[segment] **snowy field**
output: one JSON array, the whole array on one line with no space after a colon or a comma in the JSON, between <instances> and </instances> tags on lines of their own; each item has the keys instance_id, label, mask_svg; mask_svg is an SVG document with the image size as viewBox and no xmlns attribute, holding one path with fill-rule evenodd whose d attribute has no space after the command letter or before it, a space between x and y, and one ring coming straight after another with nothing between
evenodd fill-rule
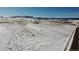
<instances>
[{"instance_id":1,"label":"snowy field","mask_svg":"<svg viewBox=\"0 0 79 59\"><path fill-rule=\"evenodd\" d=\"M70 37L72 33L75 29L76 27L72 25L64 24L57 25L49 24L45 25L47 24L38 24L28 23L24 25L21 25L17 23L0 23L0 51L63 51L65 48Z\"/></svg>"}]
</instances>

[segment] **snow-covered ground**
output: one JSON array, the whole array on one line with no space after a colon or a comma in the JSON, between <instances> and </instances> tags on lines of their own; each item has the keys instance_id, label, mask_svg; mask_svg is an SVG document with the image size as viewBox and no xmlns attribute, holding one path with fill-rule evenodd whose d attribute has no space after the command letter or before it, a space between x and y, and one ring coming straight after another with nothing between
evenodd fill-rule
<instances>
[{"instance_id":1,"label":"snow-covered ground","mask_svg":"<svg viewBox=\"0 0 79 59\"><path fill-rule=\"evenodd\" d=\"M0 23L0 50L5 51L63 51L65 48L70 37L72 32L73 32L73 29L74 31L76 27L72 25L63 24L57 25L49 24L45 25L47 24L37 24L29 23L25 25L21 26L20 24L16 23Z\"/></svg>"}]
</instances>

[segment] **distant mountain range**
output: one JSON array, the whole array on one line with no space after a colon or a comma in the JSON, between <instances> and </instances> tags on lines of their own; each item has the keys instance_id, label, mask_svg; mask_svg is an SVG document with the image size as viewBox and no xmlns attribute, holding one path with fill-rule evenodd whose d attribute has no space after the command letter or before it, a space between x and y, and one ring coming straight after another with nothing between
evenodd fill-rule
<instances>
[{"instance_id":1,"label":"distant mountain range","mask_svg":"<svg viewBox=\"0 0 79 59\"><path fill-rule=\"evenodd\" d=\"M68 20L66 19L78 20L79 20L79 18L75 17L76 18L69 18L71 17L67 18L63 17L65 18L60 17L62 18L54 18L56 17L52 18L48 18L44 17L39 17L27 16L8 16L7 18L29 18L40 19L47 19L45 20L52 19L62 19L60 20L64 19ZM4 16L0 16L0 18L5 18Z\"/></svg>"},{"instance_id":2,"label":"distant mountain range","mask_svg":"<svg viewBox=\"0 0 79 59\"><path fill-rule=\"evenodd\" d=\"M33 16L12 16L9 18L33 18Z\"/></svg>"}]
</instances>

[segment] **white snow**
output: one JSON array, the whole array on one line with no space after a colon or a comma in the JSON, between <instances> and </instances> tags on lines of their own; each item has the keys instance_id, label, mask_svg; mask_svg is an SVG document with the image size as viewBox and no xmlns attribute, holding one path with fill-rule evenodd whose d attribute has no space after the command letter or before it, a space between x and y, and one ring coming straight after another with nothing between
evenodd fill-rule
<instances>
[{"instance_id":1,"label":"white snow","mask_svg":"<svg viewBox=\"0 0 79 59\"><path fill-rule=\"evenodd\" d=\"M44 24L46 25L42 24L35 24L29 23L26 25L22 26L18 24L14 24L8 23L10 24L6 23L1 23L0 26L0 50L6 51L10 50L15 51L63 51L66 46L67 43L70 37L72 32L73 32L73 29L74 31L76 27L71 25L64 24L58 25L53 25L49 24L51 25L48 25Z\"/></svg>"}]
</instances>

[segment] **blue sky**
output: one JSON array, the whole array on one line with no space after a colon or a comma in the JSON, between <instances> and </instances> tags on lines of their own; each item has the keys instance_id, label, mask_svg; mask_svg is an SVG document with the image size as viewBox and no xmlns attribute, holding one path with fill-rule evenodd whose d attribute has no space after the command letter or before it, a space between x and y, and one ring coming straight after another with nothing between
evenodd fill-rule
<instances>
[{"instance_id":1,"label":"blue sky","mask_svg":"<svg viewBox=\"0 0 79 59\"><path fill-rule=\"evenodd\" d=\"M17 16L15 15L21 16L19 15L24 16L28 16L41 17L79 17L79 8L77 7L0 7L0 16Z\"/></svg>"}]
</instances>

